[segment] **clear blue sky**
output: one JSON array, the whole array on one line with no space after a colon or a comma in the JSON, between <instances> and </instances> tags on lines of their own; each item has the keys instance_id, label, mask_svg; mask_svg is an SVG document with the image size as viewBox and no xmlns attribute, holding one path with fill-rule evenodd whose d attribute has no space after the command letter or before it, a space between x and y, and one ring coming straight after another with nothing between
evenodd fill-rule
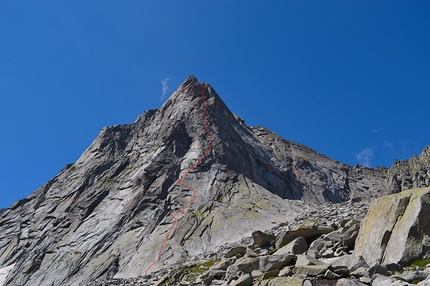
<instances>
[{"instance_id":1,"label":"clear blue sky","mask_svg":"<svg viewBox=\"0 0 430 286\"><path fill-rule=\"evenodd\" d=\"M0 119L2 124L0 142L0 207L5 207L26 196L55 176L66 164L75 162L104 126L133 122L143 111L159 107L187 76L193 74L201 81L210 83L233 111L243 117L248 125L263 125L287 139L301 143L344 163L377 166L391 166L395 159L407 159L430 144L429 122L430 66L430 1L225 1L161 1L15 1L0 2ZM163 98L163 80L166 93Z\"/></svg>"}]
</instances>

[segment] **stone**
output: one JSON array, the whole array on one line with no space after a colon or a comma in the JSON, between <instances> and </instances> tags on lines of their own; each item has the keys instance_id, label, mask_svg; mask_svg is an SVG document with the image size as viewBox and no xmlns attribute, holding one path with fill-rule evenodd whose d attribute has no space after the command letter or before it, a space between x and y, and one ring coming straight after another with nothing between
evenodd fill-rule
<instances>
[{"instance_id":1,"label":"stone","mask_svg":"<svg viewBox=\"0 0 430 286\"><path fill-rule=\"evenodd\" d=\"M251 286L252 284L253 279L249 274L245 274L241 276L240 276L238 280L234 281L232 281L230 285L233 286Z\"/></svg>"},{"instance_id":2,"label":"stone","mask_svg":"<svg viewBox=\"0 0 430 286\"><path fill-rule=\"evenodd\" d=\"M297 259L295 264L296 268L298 266L318 265L328 265L323 262L319 260L314 258L307 255L297 255Z\"/></svg>"},{"instance_id":3,"label":"stone","mask_svg":"<svg viewBox=\"0 0 430 286\"><path fill-rule=\"evenodd\" d=\"M254 269L255 270L259 269L260 265L260 259L258 258L243 258L236 261L235 265L240 271L247 273L251 273Z\"/></svg>"},{"instance_id":4,"label":"stone","mask_svg":"<svg viewBox=\"0 0 430 286\"><path fill-rule=\"evenodd\" d=\"M230 249L225 253L224 257L229 258L233 257L238 255L243 256L246 254L247 248L248 247L242 246L238 246Z\"/></svg>"},{"instance_id":5,"label":"stone","mask_svg":"<svg viewBox=\"0 0 430 286\"><path fill-rule=\"evenodd\" d=\"M340 231L338 230L336 230L322 236L322 240L323 239L327 241L340 242L342 239L342 235Z\"/></svg>"},{"instance_id":6,"label":"stone","mask_svg":"<svg viewBox=\"0 0 430 286\"><path fill-rule=\"evenodd\" d=\"M286 245L294 240L299 237L302 237L306 239L312 239L317 237L323 234L329 233L333 231L332 227L318 225L318 222L312 221L298 226L286 232L281 234L281 235L278 239L275 244L276 248L278 249Z\"/></svg>"},{"instance_id":7,"label":"stone","mask_svg":"<svg viewBox=\"0 0 430 286\"><path fill-rule=\"evenodd\" d=\"M361 255L354 254L353 256L348 258L349 263L348 267L351 272L354 272L356 269L363 268L367 269L370 268L366 261L365 260Z\"/></svg>"},{"instance_id":8,"label":"stone","mask_svg":"<svg viewBox=\"0 0 430 286\"><path fill-rule=\"evenodd\" d=\"M355 270L350 272L351 276L358 278L364 277L369 278L370 278L369 275L368 268L360 267L356 269Z\"/></svg>"},{"instance_id":9,"label":"stone","mask_svg":"<svg viewBox=\"0 0 430 286\"><path fill-rule=\"evenodd\" d=\"M279 276L289 276L293 274L293 270L292 272L293 266L287 266L283 268L282 268L279 273Z\"/></svg>"},{"instance_id":10,"label":"stone","mask_svg":"<svg viewBox=\"0 0 430 286\"><path fill-rule=\"evenodd\" d=\"M307 284L307 285L314 286L336 286L337 282L337 280L327 279L315 279L313 280L306 280L310 282L308 283ZM306 286L305 283L304 286Z\"/></svg>"},{"instance_id":11,"label":"stone","mask_svg":"<svg viewBox=\"0 0 430 286\"><path fill-rule=\"evenodd\" d=\"M249 258L258 257L259 255L259 253L250 247L248 246L246 249L246 253L244 257Z\"/></svg>"},{"instance_id":12,"label":"stone","mask_svg":"<svg viewBox=\"0 0 430 286\"><path fill-rule=\"evenodd\" d=\"M233 280L238 278L240 274L241 270L235 265L231 265L231 266L227 268L226 273L226 278L227 282L229 282Z\"/></svg>"},{"instance_id":13,"label":"stone","mask_svg":"<svg viewBox=\"0 0 430 286\"><path fill-rule=\"evenodd\" d=\"M361 282L354 279L349 279L343 278L338 280L336 286L364 286L367 284L364 284Z\"/></svg>"},{"instance_id":14,"label":"stone","mask_svg":"<svg viewBox=\"0 0 430 286\"><path fill-rule=\"evenodd\" d=\"M227 269L232 263L232 261L230 260L225 260L218 262L211 266L210 269L219 270L227 270Z\"/></svg>"},{"instance_id":15,"label":"stone","mask_svg":"<svg viewBox=\"0 0 430 286\"><path fill-rule=\"evenodd\" d=\"M286 245L277 250L274 254L276 255L279 254L283 254L287 253L294 254L302 254L306 252L308 248L306 241L303 237L298 237Z\"/></svg>"},{"instance_id":16,"label":"stone","mask_svg":"<svg viewBox=\"0 0 430 286\"><path fill-rule=\"evenodd\" d=\"M430 255L430 249L426 238L430 231L430 221L426 218L430 217L430 188L423 188L405 191L400 193L381 197L372 202L368 212L362 223L356 243L355 252L356 255L362 255L369 265L373 265L377 263L384 264L396 263L404 266L409 264L415 260L421 259Z\"/></svg>"},{"instance_id":17,"label":"stone","mask_svg":"<svg viewBox=\"0 0 430 286\"><path fill-rule=\"evenodd\" d=\"M330 279L340 279L341 277L341 275L335 273L329 269L325 272L324 276L325 278Z\"/></svg>"},{"instance_id":18,"label":"stone","mask_svg":"<svg viewBox=\"0 0 430 286\"><path fill-rule=\"evenodd\" d=\"M278 270L273 270L266 272L261 276L261 280L270 279L268 278L276 277L278 276L280 271Z\"/></svg>"},{"instance_id":19,"label":"stone","mask_svg":"<svg viewBox=\"0 0 430 286\"><path fill-rule=\"evenodd\" d=\"M293 270L294 274L301 276L308 277L315 277L321 275L323 275L329 269L330 265L323 264L320 264L316 265L312 265L300 266L296 266Z\"/></svg>"},{"instance_id":20,"label":"stone","mask_svg":"<svg viewBox=\"0 0 430 286\"><path fill-rule=\"evenodd\" d=\"M380 274L376 274L374 278L373 280L372 278L372 286L406 286L413 285L406 282L397 280L394 279Z\"/></svg>"},{"instance_id":21,"label":"stone","mask_svg":"<svg viewBox=\"0 0 430 286\"><path fill-rule=\"evenodd\" d=\"M355 245L356 237L357 239L360 228L360 222L352 219L352 223L350 223L345 231L341 233L341 244L349 249L354 249Z\"/></svg>"},{"instance_id":22,"label":"stone","mask_svg":"<svg viewBox=\"0 0 430 286\"><path fill-rule=\"evenodd\" d=\"M386 268L377 263L378 264L376 264L369 268L368 273L370 278L371 278L376 274L380 274L386 276L390 276L391 274Z\"/></svg>"},{"instance_id":23,"label":"stone","mask_svg":"<svg viewBox=\"0 0 430 286\"><path fill-rule=\"evenodd\" d=\"M275 241L275 237L273 235L267 234L261 231L254 231L252 234L253 242L253 246L260 247L268 247L273 245Z\"/></svg>"},{"instance_id":24,"label":"stone","mask_svg":"<svg viewBox=\"0 0 430 286\"><path fill-rule=\"evenodd\" d=\"M263 272L265 272L275 270L279 270L288 265L292 262L295 257L294 255L284 254L282 255L273 255L263 256L259 257L259 270Z\"/></svg>"},{"instance_id":25,"label":"stone","mask_svg":"<svg viewBox=\"0 0 430 286\"><path fill-rule=\"evenodd\" d=\"M332 249L328 249L324 251L321 256L323 258L330 258L335 256L335 251Z\"/></svg>"},{"instance_id":26,"label":"stone","mask_svg":"<svg viewBox=\"0 0 430 286\"><path fill-rule=\"evenodd\" d=\"M275 278L268 280L264 280L259 283L259 286L284 286L286 285L291 286L302 286L303 284L304 279L296 277L275 277Z\"/></svg>"},{"instance_id":27,"label":"stone","mask_svg":"<svg viewBox=\"0 0 430 286\"><path fill-rule=\"evenodd\" d=\"M255 278L253 279L263 276L264 273L262 271L258 270L253 270L251 273L251 277Z\"/></svg>"},{"instance_id":28,"label":"stone","mask_svg":"<svg viewBox=\"0 0 430 286\"><path fill-rule=\"evenodd\" d=\"M345 266L340 266L334 267L336 266L331 265L330 269L337 275L339 275L340 278L342 278L350 276L350 272L349 269Z\"/></svg>"},{"instance_id":29,"label":"stone","mask_svg":"<svg viewBox=\"0 0 430 286\"><path fill-rule=\"evenodd\" d=\"M331 241L326 240L322 238L318 238L311 243L307 252L307 256L308 255L315 258L321 258L323 253L328 249L333 246L333 242Z\"/></svg>"},{"instance_id":30,"label":"stone","mask_svg":"<svg viewBox=\"0 0 430 286\"><path fill-rule=\"evenodd\" d=\"M427 271L417 270L419 271L405 271L401 273L397 273L392 277L399 278L402 280L410 283L418 281L422 281L426 280L430 273Z\"/></svg>"}]
</instances>

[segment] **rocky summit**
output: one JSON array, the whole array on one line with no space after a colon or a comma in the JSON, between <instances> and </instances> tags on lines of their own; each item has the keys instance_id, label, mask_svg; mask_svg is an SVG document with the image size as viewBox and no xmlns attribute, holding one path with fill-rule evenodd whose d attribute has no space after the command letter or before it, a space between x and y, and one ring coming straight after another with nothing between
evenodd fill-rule
<instances>
[{"instance_id":1,"label":"rocky summit","mask_svg":"<svg viewBox=\"0 0 430 286\"><path fill-rule=\"evenodd\" d=\"M75 163L66 165L60 173L25 199L20 200L7 209L0 211L0 285L293 285L407 285L415 280L425 284L428 271L423 262L415 269L418 274L408 274L408 267L417 261L425 261L429 257L428 197L426 189L401 192L409 189L429 187L430 183L430 145L419 155L405 161L396 161L391 168L371 168L343 164L298 143L284 139L266 128L247 126L242 118L231 112L213 88L204 82L201 86L194 76L189 76L160 108L144 112L134 123L103 128L99 135ZM214 135L211 151L191 171L187 173L208 148L209 135L202 122L202 118ZM196 200L184 209L193 196L191 190L176 182L186 174L182 182L196 190ZM170 233L176 214L177 223ZM203 113L205 102L208 112ZM165 239L165 247L159 252Z\"/></svg>"}]
</instances>

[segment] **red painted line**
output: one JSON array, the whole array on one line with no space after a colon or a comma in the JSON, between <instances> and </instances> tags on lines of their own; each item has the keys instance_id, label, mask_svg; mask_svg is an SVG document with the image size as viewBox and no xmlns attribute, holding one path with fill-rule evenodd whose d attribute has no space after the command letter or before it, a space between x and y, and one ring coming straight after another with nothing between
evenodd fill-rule
<instances>
[{"instance_id":1,"label":"red painted line","mask_svg":"<svg viewBox=\"0 0 430 286\"><path fill-rule=\"evenodd\" d=\"M204 86L199 82L202 89L203 111L201 121L207 131L210 135L210 138L208 142L208 146L204 154L198 159L196 163L183 174L178 181L177 184L184 188L188 189L193 192L193 197L191 200L187 201L184 208L176 212L173 216L174 221L167 234L161 246L156 260L145 270L145 276L153 266L160 261L162 253L167 242L177 223L177 215L178 215L184 212L189 208L190 204L194 202L197 198L197 194L194 188L183 183L182 180L198 165L202 162L205 157L209 154L212 149L212 142L214 139L214 134L210 130L207 125L205 121L205 115L207 110L206 106L206 102L204 94Z\"/></svg>"}]
</instances>

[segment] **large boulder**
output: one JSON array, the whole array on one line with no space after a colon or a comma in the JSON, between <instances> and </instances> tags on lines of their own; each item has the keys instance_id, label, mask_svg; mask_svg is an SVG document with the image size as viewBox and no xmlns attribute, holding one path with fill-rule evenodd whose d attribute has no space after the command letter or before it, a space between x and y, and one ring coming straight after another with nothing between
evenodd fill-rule
<instances>
[{"instance_id":1,"label":"large boulder","mask_svg":"<svg viewBox=\"0 0 430 286\"><path fill-rule=\"evenodd\" d=\"M422 188L410 190L395 194L381 197L373 201L366 216L363 220L355 246L355 255L361 255L370 266L378 263L382 265L397 263L404 266L409 264L414 260L430 258L430 188Z\"/></svg>"},{"instance_id":2,"label":"large boulder","mask_svg":"<svg viewBox=\"0 0 430 286\"><path fill-rule=\"evenodd\" d=\"M281 233L275 244L276 248L278 249L288 244L299 237L302 237L306 239L311 241L315 239L323 234L327 234L335 230L332 227L320 225L320 222L317 220L309 220L303 224L299 225L288 231Z\"/></svg>"}]
</instances>

